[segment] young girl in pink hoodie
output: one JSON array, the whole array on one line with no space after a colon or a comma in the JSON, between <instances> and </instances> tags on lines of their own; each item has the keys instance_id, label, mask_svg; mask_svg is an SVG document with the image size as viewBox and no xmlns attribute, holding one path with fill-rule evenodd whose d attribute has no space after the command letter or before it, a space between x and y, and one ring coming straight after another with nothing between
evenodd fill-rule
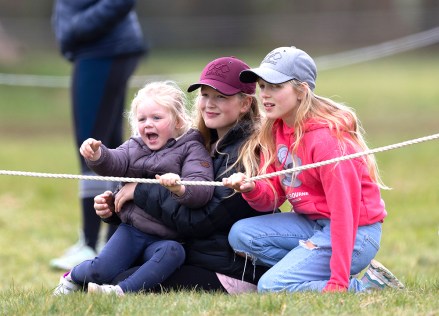
<instances>
[{"instance_id":1,"label":"young girl in pink hoodie","mask_svg":"<svg viewBox=\"0 0 439 316\"><path fill-rule=\"evenodd\" d=\"M255 263L272 267L259 279L258 290L262 292L273 291L352 291L359 292L372 288L383 288L387 286L398 288L404 287L384 266L373 260L379 249L382 223L387 214L380 193L381 184L374 156L365 156L257 181L249 181L249 177L262 174L268 174L367 150L359 121L351 108L314 94L317 71L313 60L305 51L292 47L280 47L269 53L259 67L241 72L240 79L244 82L257 82L260 88L260 99L266 113L266 119L260 132L254 134L252 139L241 152L241 161L246 168L246 174L237 173L222 181L225 185L239 191L251 206L260 211L270 213L288 200L292 206L292 211L244 219L234 224L229 235L229 242L236 252L252 258ZM351 277L369 266L362 280Z\"/></svg>"}]
</instances>

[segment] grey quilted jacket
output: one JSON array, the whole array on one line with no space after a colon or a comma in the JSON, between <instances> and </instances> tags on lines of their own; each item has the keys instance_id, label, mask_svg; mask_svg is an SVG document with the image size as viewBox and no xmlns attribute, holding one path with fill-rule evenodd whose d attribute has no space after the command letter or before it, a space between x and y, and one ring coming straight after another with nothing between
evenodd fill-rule
<instances>
[{"instance_id":1,"label":"grey quilted jacket","mask_svg":"<svg viewBox=\"0 0 439 316\"><path fill-rule=\"evenodd\" d=\"M154 179L156 174L173 173L179 174L182 180L197 181L213 181L213 175L212 160L203 143L203 138L198 131L191 129L177 140L171 138L165 147L157 151L150 150L145 144L140 137L132 137L116 149L110 149L101 145L102 155L98 161L86 161L88 166L99 175L108 176L138 178L149 178ZM131 225L144 232L169 239L179 239L176 231L167 227L130 201L125 204L119 214L121 221ZM181 197L173 195L174 199L180 204L190 207L201 207L212 199L214 186L187 185L185 192Z\"/></svg>"}]
</instances>

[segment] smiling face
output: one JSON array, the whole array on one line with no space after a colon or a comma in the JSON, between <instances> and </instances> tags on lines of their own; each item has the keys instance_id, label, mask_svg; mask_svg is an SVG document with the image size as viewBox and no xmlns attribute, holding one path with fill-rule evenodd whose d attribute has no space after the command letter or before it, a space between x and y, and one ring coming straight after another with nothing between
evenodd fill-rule
<instances>
[{"instance_id":1,"label":"smiling face","mask_svg":"<svg viewBox=\"0 0 439 316\"><path fill-rule=\"evenodd\" d=\"M219 137L224 136L228 131L232 127L236 124L242 114L246 113L248 111L251 104L251 98L244 97L239 94L229 96L222 94L209 86L203 85L201 88L201 95L198 104L199 110L206 126L211 129L216 129Z\"/></svg>"},{"instance_id":2,"label":"smiling face","mask_svg":"<svg viewBox=\"0 0 439 316\"><path fill-rule=\"evenodd\" d=\"M300 104L300 100L299 96L291 83L287 82L279 84L272 84L260 79L257 81L260 88L260 98L265 110L267 118L275 120L280 118L290 127L294 126L297 110Z\"/></svg>"},{"instance_id":3,"label":"smiling face","mask_svg":"<svg viewBox=\"0 0 439 316\"><path fill-rule=\"evenodd\" d=\"M177 131L178 127L171 112L165 107L157 103L149 97L142 102L138 104L136 112L137 124L138 132L145 144L152 150L158 150L164 146L170 138L175 138L178 136Z\"/></svg>"}]
</instances>

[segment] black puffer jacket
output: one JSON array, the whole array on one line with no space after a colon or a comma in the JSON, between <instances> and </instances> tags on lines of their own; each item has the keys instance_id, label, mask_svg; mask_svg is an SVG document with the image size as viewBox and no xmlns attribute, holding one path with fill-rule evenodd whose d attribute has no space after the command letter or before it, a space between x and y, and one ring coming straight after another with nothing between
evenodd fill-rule
<instances>
[{"instance_id":1,"label":"black puffer jacket","mask_svg":"<svg viewBox=\"0 0 439 316\"><path fill-rule=\"evenodd\" d=\"M141 28L134 10L136 0L56 0L54 6L52 18L52 25L61 51L65 58L72 61L78 58L103 57L110 57L131 54L140 54L146 52L147 48L143 36Z\"/></svg>"},{"instance_id":2,"label":"black puffer jacket","mask_svg":"<svg viewBox=\"0 0 439 316\"><path fill-rule=\"evenodd\" d=\"M233 190L222 186L215 187L214 196L205 207L193 209L180 205L170 196L169 191L160 186L148 184L137 184L134 195L134 202L149 214L161 220L164 224L174 228L185 237L187 256L186 264L202 267L206 269L224 274L240 279L243 275L245 260L235 255L228 242L228 234L232 225L240 219L265 214L256 211L250 207L240 194L233 194ZM244 121L230 131L224 138L218 146L218 151L223 154L216 153L213 158L214 172L217 181L232 174L233 170L225 174L225 170L236 161L240 147L252 132L252 127L250 123ZM249 263L244 275L244 279L251 282L254 274L253 267Z\"/></svg>"}]
</instances>

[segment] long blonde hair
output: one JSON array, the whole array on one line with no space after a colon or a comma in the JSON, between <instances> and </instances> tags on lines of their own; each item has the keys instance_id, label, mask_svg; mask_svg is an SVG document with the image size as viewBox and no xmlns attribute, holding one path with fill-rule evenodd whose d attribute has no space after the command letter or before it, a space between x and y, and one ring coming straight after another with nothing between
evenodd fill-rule
<instances>
[{"instance_id":1,"label":"long blonde hair","mask_svg":"<svg viewBox=\"0 0 439 316\"><path fill-rule=\"evenodd\" d=\"M346 144L349 143L361 151L369 150L363 135L364 131L353 109L347 106L336 102L330 99L316 95L311 90L306 84L296 80L292 80L285 84L292 84L297 94L303 96L298 107L294 124L294 129L296 138L295 143L291 150L293 158L305 132L305 123L312 118L320 122L327 124L330 130L335 132L342 154L346 152ZM251 177L257 175L266 174L268 166L274 163L276 158L276 143L273 131L275 120L271 119L265 119L259 132L253 134L242 150L238 160L245 168L247 176ZM372 180L378 184L381 188L388 189L381 180L375 158L372 154L362 157L367 165ZM260 167L260 153L264 158L264 164Z\"/></svg>"}]
</instances>

